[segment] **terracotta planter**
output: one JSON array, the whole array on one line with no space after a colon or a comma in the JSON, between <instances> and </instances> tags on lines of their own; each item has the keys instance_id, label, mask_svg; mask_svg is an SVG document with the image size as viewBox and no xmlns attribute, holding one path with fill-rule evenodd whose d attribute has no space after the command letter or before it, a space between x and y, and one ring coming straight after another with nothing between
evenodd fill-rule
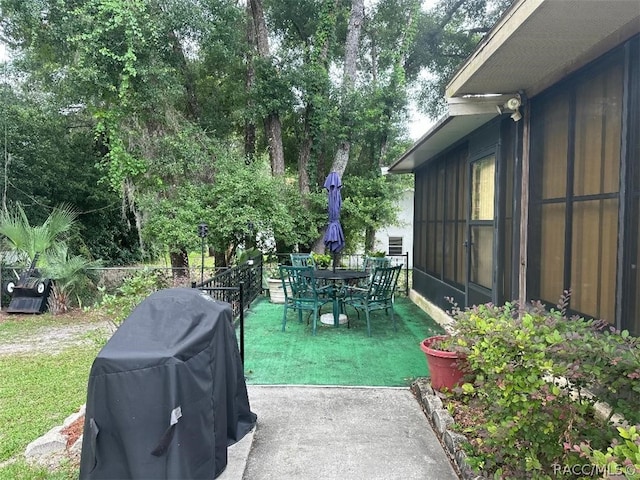
<instances>
[{"instance_id":1,"label":"terracotta planter","mask_svg":"<svg viewBox=\"0 0 640 480\"><path fill-rule=\"evenodd\" d=\"M431 378L431 384L434 389L439 390L445 388L450 390L459 384L465 372L462 370L464 357L456 352L451 352L433 349L431 346L436 341L448 338L445 334L428 338L422 341L420 345L421 349L425 354Z\"/></svg>"}]
</instances>

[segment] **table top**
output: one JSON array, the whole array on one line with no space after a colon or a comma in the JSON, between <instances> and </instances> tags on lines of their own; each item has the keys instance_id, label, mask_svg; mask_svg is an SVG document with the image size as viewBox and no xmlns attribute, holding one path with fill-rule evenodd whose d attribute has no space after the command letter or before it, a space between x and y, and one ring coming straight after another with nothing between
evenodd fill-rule
<instances>
[{"instance_id":1,"label":"table top","mask_svg":"<svg viewBox=\"0 0 640 480\"><path fill-rule=\"evenodd\" d=\"M369 272L358 270L336 269L335 271L331 269L318 269L314 270L314 277L318 279L331 280L348 280L365 278L369 276Z\"/></svg>"}]
</instances>

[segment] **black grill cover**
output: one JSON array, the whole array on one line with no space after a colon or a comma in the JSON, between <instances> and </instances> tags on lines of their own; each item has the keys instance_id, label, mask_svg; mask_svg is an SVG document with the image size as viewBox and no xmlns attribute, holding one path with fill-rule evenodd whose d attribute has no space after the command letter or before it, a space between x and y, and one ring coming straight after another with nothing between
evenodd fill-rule
<instances>
[{"instance_id":1,"label":"black grill cover","mask_svg":"<svg viewBox=\"0 0 640 480\"><path fill-rule=\"evenodd\" d=\"M217 301L195 289L178 288L158 291L143 301L122 324L94 360L89 378L80 471L80 479L211 479L219 475L227 465L227 446L238 441L255 426L256 415L251 412L229 304Z\"/></svg>"}]
</instances>

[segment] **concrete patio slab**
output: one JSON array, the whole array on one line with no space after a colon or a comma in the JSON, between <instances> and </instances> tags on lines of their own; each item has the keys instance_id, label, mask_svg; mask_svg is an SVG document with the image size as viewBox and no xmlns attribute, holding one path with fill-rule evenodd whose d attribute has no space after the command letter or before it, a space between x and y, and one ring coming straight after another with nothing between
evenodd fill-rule
<instances>
[{"instance_id":1,"label":"concrete patio slab","mask_svg":"<svg viewBox=\"0 0 640 480\"><path fill-rule=\"evenodd\" d=\"M248 385L251 408L258 416L257 428L240 442L229 449L229 462L226 470L219 478L223 480L285 480L289 479L340 480L376 479L395 480L458 480L458 476L418 402L408 388L329 387L285 386L262 386Z\"/></svg>"}]
</instances>

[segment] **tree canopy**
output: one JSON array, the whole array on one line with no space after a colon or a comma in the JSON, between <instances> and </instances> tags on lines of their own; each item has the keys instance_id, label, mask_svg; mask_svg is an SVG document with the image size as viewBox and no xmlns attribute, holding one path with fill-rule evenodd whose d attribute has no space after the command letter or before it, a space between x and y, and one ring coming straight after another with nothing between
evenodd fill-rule
<instances>
[{"instance_id":1,"label":"tree canopy","mask_svg":"<svg viewBox=\"0 0 640 480\"><path fill-rule=\"evenodd\" d=\"M350 250L368 247L375 229L395 221L394 201L410 180L394 176L381 176L381 167L389 165L411 142L406 132L408 107L413 101L434 117L443 112L442 93L447 80L512 0L441 0L428 10L421 0L350 0L249 0L245 6L230 0L0 0L0 34L13 53L11 61L5 65L2 86L3 206L21 203L28 218L45 219L55 204L71 202L80 214L74 249L113 264L169 252L174 267L185 267L188 251L198 246L197 224L205 220L210 226L209 240L220 263L230 262L236 249L259 233L273 235L277 247L322 249L321 236L326 223L326 199L321 186L331 169L343 175L344 228Z\"/></svg>"}]
</instances>

